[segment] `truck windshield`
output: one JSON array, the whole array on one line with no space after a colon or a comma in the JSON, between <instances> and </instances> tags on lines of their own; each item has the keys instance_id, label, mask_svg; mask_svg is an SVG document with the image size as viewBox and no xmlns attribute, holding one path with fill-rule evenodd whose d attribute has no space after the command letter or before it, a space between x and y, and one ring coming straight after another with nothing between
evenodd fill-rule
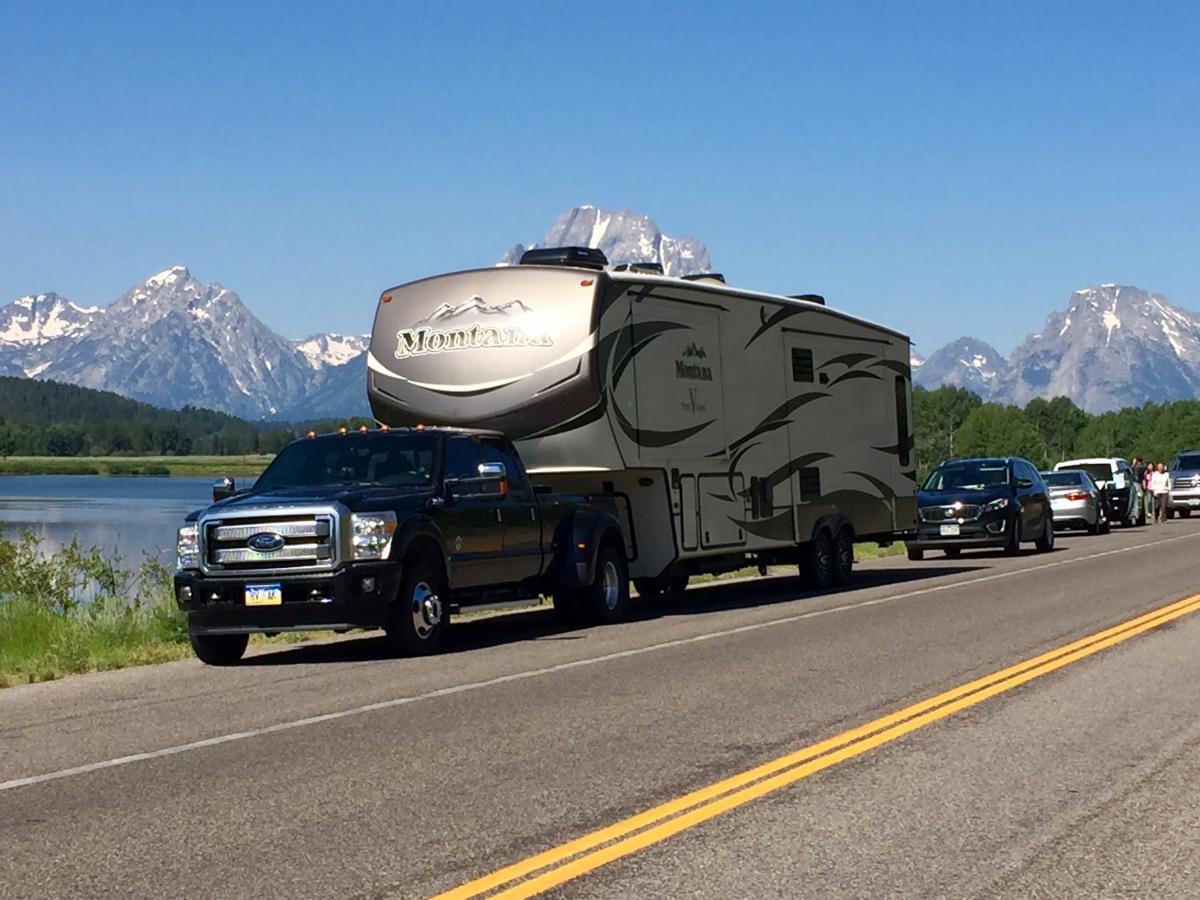
<instances>
[{"instance_id":1,"label":"truck windshield","mask_svg":"<svg viewBox=\"0 0 1200 900\"><path fill-rule=\"evenodd\" d=\"M928 478L923 488L928 491L983 490L1008 483L1008 470L1006 462L973 460L948 464L938 467Z\"/></svg>"},{"instance_id":2,"label":"truck windshield","mask_svg":"<svg viewBox=\"0 0 1200 900\"><path fill-rule=\"evenodd\" d=\"M1200 470L1200 454L1184 454L1179 456L1172 467L1173 470L1187 471L1196 470Z\"/></svg>"},{"instance_id":3,"label":"truck windshield","mask_svg":"<svg viewBox=\"0 0 1200 900\"><path fill-rule=\"evenodd\" d=\"M425 487L432 484L438 439L431 435L388 435L376 433L360 434L355 433L293 442L283 449L262 474L254 486L256 491L338 484L357 484L399 487Z\"/></svg>"}]
</instances>

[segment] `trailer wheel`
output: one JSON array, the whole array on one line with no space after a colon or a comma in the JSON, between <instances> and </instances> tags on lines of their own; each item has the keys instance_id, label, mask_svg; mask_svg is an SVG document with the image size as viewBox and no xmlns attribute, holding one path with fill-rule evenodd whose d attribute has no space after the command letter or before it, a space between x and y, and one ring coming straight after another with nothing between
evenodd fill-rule
<instances>
[{"instance_id":1,"label":"trailer wheel","mask_svg":"<svg viewBox=\"0 0 1200 900\"><path fill-rule=\"evenodd\" d=\"M822 530L802 548L800 567L802 582L808 589L821 591L826 590L832 585L834 567L832 542L827 531Z\"/></svg>"},{"instance_id":2,"label":"trailer wheel","mask_svg":"<svg viewBox=\"0 0 1200 900\"><path fill-rule=\"evenodd\" d=\"M196 656L207 665L218 666L228 666L236 664L242 657L247 647L249 638L248 634L212 635L195 634L189 631L189 641Z\"/></svg>"},{"instance_id":3,"label":"trailer wheel","mask_svg":"<svg viewBox=\"0 0 1200 900\"><path fill-rule=\"evenodd\" d=\"M427 655L435 652L443 636L448 618L448 611L443 600L444 582L440 568L423 559L406 566L399 593L392 602L384 628L388 647L396 656L412 656Z\"/></svg>"},{"instance_id":4,"label":"trailer wheel","mask_svg":"<svg viewBox=\"0 0 1200 900\"><path fill-rule=\"evenodd\" d=\"M853 540L849 528L842 528L838 533L832 545L833 560L832 583L836 585L844 585L851 581L854 558Z\"/></svg>"}]
</instances>

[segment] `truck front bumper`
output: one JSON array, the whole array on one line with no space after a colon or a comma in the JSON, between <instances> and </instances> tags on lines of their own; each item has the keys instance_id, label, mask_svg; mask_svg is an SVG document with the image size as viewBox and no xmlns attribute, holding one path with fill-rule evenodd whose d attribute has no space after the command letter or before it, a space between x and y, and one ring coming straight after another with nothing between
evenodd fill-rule
<instances>
[{"instance_id":1,"label":"truck front bumper","mask_svg":"<svg viewBox=\"0 0 1200 900\"><path fill-rule=\"evenodd\" d=\"M359 563L323 573L286 575L206 575L198 571L176 572L174 579L176 600L186 613L189 631L196 634L272 633L303 630L341 630L382 627L399 586L400 568L393 564L373 564ZM275 605L246 605L247 587L279 586L282 602Z\"/></svg>"}]
</instances>

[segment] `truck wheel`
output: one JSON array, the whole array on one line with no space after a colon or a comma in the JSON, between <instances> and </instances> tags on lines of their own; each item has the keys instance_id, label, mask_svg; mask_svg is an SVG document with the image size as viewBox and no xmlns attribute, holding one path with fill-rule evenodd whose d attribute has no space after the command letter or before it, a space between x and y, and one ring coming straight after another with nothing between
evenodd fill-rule
<instances>
[{"instance_id":1,"label":"truck wheel","mask_svg":"<svg viewBox=\"0 0 1200 900\"><path fill-rule=\"evenodd\" d=\"M827 590L832 583L834 566L832 542L827 532L822 530L802 548L800 571L802 582L806 588L819 591Z\"/></svg>"},{"instance_id":2,"label":"truck wheel","mask_svg":"<svg viewBox=\"0 0 1200 900\"><path fill-rule=\"evenodd\" d=\"M391 605L384 627L387 644L394 655L401 656L427 655L435 652L443 636L448 616L446 607L442 597L444 581L438 568L425 561L420 561L406 567L399 592Z\"/></svg>"},{"instance_id":3,"label":"truck wheel","mask_svg":"<svg viewBox=\"0 0 1200 900\"><path fill-rule=\"evenodd\" d=\"M849 528L842 528L835 539L832 546L833 560L832 581L833 585L844 585L851 581L854 558L853 541Z\"/></svg>"},{"instance_id":4,"label":"truck wheel","mask_svg":"<svg viewBox=\"0 0 1200 900\"><path fill-rule=\"evenodd\" d=\"M248 644L249 635L245 634L219 635L206 635L189 632L189 641L196 656L204 663L214 666L228 666L236 664L242 657Z\"/></svg>"},{"instance_id":5,"label":"truck wheel","mask_svg":"<svg viewBox=\"0 0 1200 900\"><path fill-rule=\"evenodd\" d=\"M924 557L924 551L920 548L909 546L907 549L907 556L909 560L916 561L921 561Z\"/></svg>"},{"instance_id":6,"label":"truck wheel","mask_svg":"<svg viewBox=\"0 0 1200 900\"><path fill-rule=\"evenodd\" d=\"M596 624L609 624L621 620L627 611L629 600L629 582L627 565L623 552L611 543L605 543L601 548L597 557L594 576L591 584L578 590L575 597L580 617L586 622Z\"/></svg>"},{"instance_id":7,"label":"truck wheel","mask_svg":"<svg viewBox=\"0 0 1200 900\"><path fill-rule=\"evenodd\" d=\"M1179 515L1183 518L1189 518L1191 514L1191 509L1179 509Z\"/></svg>"}]
</instances>

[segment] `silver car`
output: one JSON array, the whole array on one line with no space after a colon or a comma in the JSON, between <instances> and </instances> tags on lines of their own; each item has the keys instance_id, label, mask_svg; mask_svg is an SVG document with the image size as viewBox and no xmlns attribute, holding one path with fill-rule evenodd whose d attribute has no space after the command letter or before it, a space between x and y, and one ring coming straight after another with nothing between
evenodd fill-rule
<instances>
[{"instance_id":1,"label":"silver car","mask_svg":"<svg viewBox=\"0 0 1200 900\"><path fill-rule=\"evenodd\" d=\"M1177 514L1186 518L1194 510L1200 510L1200 450L1190 450L1179 453L1172 462L1169 470L1170 480L1168 503L1168 516Z\"/></svg>"},{"instance_id":2,"label":"silver car","mask_svg":"<svg viewBox=\"0 0 1200 900\"><path fill-rule=\"evenodd\" d=\"M1100 489L1087 471L1078 468L1041 473L1049 490L1055 528L1085 528L1090 534L1107 533L1109 529L1107 507Z\"/></svg>"}]
</instances>

